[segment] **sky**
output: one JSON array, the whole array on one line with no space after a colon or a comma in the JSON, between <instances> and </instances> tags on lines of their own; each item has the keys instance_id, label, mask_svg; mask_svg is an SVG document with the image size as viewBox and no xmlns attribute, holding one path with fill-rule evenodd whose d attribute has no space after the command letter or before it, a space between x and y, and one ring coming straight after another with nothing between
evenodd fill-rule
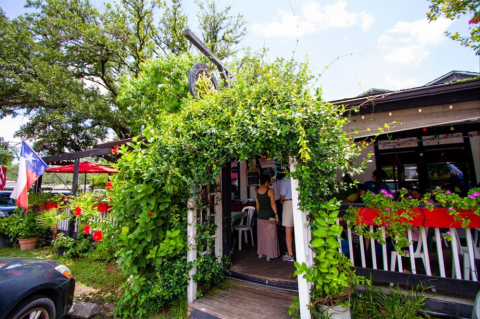
<instances>
[{"instance_id":1,"label":"sky","mask_svg":"<svg viewBox=\"0 0 480 319\"><path fill-rule=\"evenodd\" d=\"M442 19L429 23L426 18L429 2L425 0L404 0L400 1L368 0L359 1L333 0L217 0L221 7L232 5L231 13L242 14L247 22L247 34L241 43L242 47L258 50L264 47L269 49L268 56L272 59L277 57L294 58L303 62L307 59L315 73L322 74L318 83L322 88L324 99L329 101L356 96L371 88L395 90L421 86L453 70L480 72L480 57L471 49L463 47L458 43L447 38L443 31L457 31L467 35L469 17L463 17L454 21ZM28 119L21 117L0 119L0 135L10 141L14 141L13 134ZM30 10L23 8L23 0L0 0L0 6L11 19ZM184 0L185 12L188 16L191 30L197 33L196 6L193 0ZM100 10L103 6L104 0L90 0Z\"/></svg>"}]
</instances>

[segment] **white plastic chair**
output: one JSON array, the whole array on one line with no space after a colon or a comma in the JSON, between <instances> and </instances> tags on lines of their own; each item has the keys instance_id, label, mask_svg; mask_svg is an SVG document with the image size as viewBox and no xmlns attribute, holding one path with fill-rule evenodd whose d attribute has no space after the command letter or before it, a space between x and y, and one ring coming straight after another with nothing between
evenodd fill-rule
<instances>
[{"instance_id":1,"label":"white plastic chair","mask_svg":"<svg viewBox=\"0 0 480 319\"><path fill-rule=\"evenodd\" d=\"M471 268L470 262L470 258L468 246L462 246L460 241L460 237L457 230L455 228L452 232L454 237L453 240L455 240L457 244L458 254L463 256L463 272L465 280L470 280ZM477 247L474 240L473 245L474 259L480 259L480 247ZM457 278L456 272L455 259L454 261L455 256L452 256L452 278L460 279L462 278ZM474 275L474 280L478 282L478 274L476 279ZM469 231L471 230L466 230Z\"/></svg>"},{"instance_id":2,"label":"white plastic chair","mask_svg":"<svg viewBox=\"0 0 480 319\"><path fill-rule=\"evenodd\" d=\"M242 217L239 224L233 226L233 229L238 231L238 237L239 249L240 251L242 246L241 241L241 237L242 233L244 233L245 243L248 243L247 231L250 231L251 238L252 242L252 246L254 246L253 232L252 228L253 220L253 216L255 211L255 207L251 206L247 206L242 209L242 212L246 212L246 216ZM246 223L244 225L244 223L245 218L246 219Z\"/></svg>"},{"instance_id":3,"label":"white plastic chair","mask_svg":"<svg viewBox=\"0 0 480 319\"><path fill-rule=\"evenodd\" d=\"M417 247L414 253L413 254L413 259L417 258L421 258L425 268L426 272L427 275L431 276L431 271L429 262L426 261L426 257L424 251L422 251L423 241L424 243L423 237L426 232L426 229L423 229L419 231L419 235ZM391 271L395 271L396 265L397 260L399 255L396 251L392 251L391 254ZM415 261L411 262L412 269L412 273L416 275L416 270ZM400 271L403 272L403 267L399 265ZM413 249L413 244L412 247ZM410 258L412 257L411 255Z\"/></svg>"}]
</instances>

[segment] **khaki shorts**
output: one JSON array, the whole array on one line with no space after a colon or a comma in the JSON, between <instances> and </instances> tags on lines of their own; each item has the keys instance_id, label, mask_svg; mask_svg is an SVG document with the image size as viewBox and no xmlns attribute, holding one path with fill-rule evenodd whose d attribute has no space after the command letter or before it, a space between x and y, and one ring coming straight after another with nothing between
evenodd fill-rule
<instances>
[{"instance_id":1,"label":"khaki shorts","mask_svg":"<svg viewBox=\"0 0 480 319\"><path fill-rule=\"evenodd\" d=\"M291 200L287 201L284 201L283 206L282 221L282 225L285 227L292 227L294 226L293 217L293 204Z\"/></svg>"}]
</instances>

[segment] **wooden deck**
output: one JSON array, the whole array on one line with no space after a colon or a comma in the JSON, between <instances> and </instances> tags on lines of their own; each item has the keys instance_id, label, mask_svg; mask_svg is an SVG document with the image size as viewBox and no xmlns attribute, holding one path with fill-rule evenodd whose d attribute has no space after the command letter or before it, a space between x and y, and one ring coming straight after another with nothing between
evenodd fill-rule
<instances>
[{"instance_id":1,"label":"wooden deck","mask_svg":"<svg viewBox=\"0 0 480 319\"><path fill-rule=\"evenodd\" d=\"M242 242L242 250L238 250L238 236L235 239L235 245L231 257L231 265L230 272L231 276L264 284L296 289L297 287L297 281L294 275L295 267L292 262L283 261L281 257L274 259L267 263L266 258L258 259L257 250L257 246L252 246L249 237L249 243ZM279 230L278 235L280 247L280 251L282 255L287 251L286 247L284 231ZM257 243L256 238L255 239L255 243Z\"/></svg>"},{"instance_id":2,"label":"wooden deck","mask_svg":"<svg viewBox=\"0 0 480 319\"><path fill-rule=\"evenodd\" d=\"M256 319L265 318L286 319L291 317L288 314L288 309L297 294L296 292L255 284L242 282L230 279L225 279L222 283L220 287L214 289L204 296L193 302L189 307L189 318L200 319L245 319L243 318Z\"/></svg>"}]
</instances>

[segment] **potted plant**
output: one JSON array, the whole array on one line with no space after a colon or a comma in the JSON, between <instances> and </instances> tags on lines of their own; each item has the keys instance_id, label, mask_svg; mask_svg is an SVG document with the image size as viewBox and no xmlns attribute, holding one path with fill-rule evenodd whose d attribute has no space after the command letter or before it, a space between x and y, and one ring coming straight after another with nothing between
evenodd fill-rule
<instances>
[{"instance_id":1,"label":"potted plant","mask_svg":"<svg viewBox=\"0 0 480 319\"><path fill-rule=\"evenodd\" d=\"M37 223L36 215L28 212L24 215L19 214L8 218L13 218L9 233L10 236L14 238L18 238L21 250L32 250L36 248L38 244L39 237L44 231L41 226Z\"/></svg>"},{"instance_id":2,"label":"potted plant","mask_svg":"<svg viewBox=\"0 0 480 319\"><path fill-rule=\"evenodd\" d=\"M40 213L37 217L37 221L39 225L45 228L50 228L52 235L54 241L57 237L58 228L57 230L58 221L59 222L65 219L65 213L59 214L57 209L50 209L52 210L47 210Z\"/></svg>"},{"instance_id":3,"label":"potted plant","mask_svg":"<svg viewBox=\"0 0 480 319\"><path fill-rule=\"evenodd\" d=\"M65 255L65 251L74 247L75 243L75 239L72 238L64 235L63 233L60 233L52 242L53 247L57 249L57 253L60 257Z\"/></svg>"}]
</instances>

